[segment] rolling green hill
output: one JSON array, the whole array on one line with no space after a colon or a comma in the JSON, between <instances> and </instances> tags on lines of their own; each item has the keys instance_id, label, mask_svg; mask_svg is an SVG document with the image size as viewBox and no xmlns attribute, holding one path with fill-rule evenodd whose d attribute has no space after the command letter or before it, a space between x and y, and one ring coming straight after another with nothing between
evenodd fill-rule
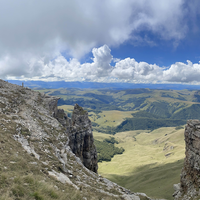
<instances>
[{"instance_id":1,"label":"rolling green hill","mask_svg":"<svg viewBox=\"0 0 200 200\"><path fill-rule=\"evenodd\" d=\"M131 118L127 119L124 121L118 126L114 129L115 133L118 132L120 132L132 130L153 130L162 127L176 127L176 126L185 124L185 120L167 119L158 119L145 117L141 118L134 117L136 118Z\"/></svg>"},{"instance_id":2,"label":"rolling green hill","mask_svg":"<svg viewBox=\"0 0 200 200\"><path fill-rule=\"evenodd\" d=\"M107 89L96 90L84 89L86 90L72 89L55 89L41 90L41 92L60 97L58 104L61 108L65 108L66 105L70 106L76 103L88 110L90 118L93 123L93 128L98 131L110 134L115 134L120 131L139 130L153 130L162 127L174 127L185 124L186 120L194 118L196 119L200 119L200 91L178 90L180 91L170 90L162 90L140 89L117 90ZM66 111L70 117L70 111ZM145 113L141 117L141 111ZM134 115L130 115L134 113Z\"/></svg>"},{"instance_id":3,"label":"rolling green hill","mask_svg":"<svg viewBox=\"0 0 200 200\"><path fill-rule=\"evenodd\" d=\"M99 110L103 111L108 110L133 111L144 110L150 113L163 117L168 118L175 117L177 120L179 117L179 112L183 109L189 110L193 110L193 107L189 108L193 105L196 105L195 109L199 109L200 105L200 91L194 91L184 90L180 91L170 90L161 90L139 89L117 90L101 89L103 90L91 90L87 89L83 90L77 89L49 89L47 90L39 90L42 92L52 95L60 97L58 104L60 105L73 105L76 103L85 108L92 110Z\"/></svg>"},{"instance_id":4,"label":"rolling green hill","mask_svg":"<svg viewBox=\"0 0 200 200\"><path fill-rule=\"evenodd\" d=\"M183 127L176 128L168 127L163 127L150 132L143 130L120 132L113 136L119 143L114 145L117 147L123 147L125 150L123 154L114 156L110 162L105 162L99 163L99 173L111 180L133 191L144 192L148 195L155 198L164 198L168 200L172 200L173 188L173 184L180 182L180 173L183 166L183 160L185 156L184 131ZM94 132L94 138L102 141L109 137L109 135Z\"/></svg>"}]
</instances>

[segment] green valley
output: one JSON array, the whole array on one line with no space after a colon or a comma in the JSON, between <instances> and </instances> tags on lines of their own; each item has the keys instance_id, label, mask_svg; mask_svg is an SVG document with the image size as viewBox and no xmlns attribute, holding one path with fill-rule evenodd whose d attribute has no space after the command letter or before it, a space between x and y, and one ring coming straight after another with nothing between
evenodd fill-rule
<instances>
[{"instance_id":1,"label":"green valley","mask_svg":"<svg viewBox=\"0 0 200 200\"><path fill-rule=\"evenodd\" d=\"M183 163L185 147L184 140L184 131L183 127L180 129L176 130L176 128L168 127L164 127L155 130L151 132L142 130L122 132L118 133L114 135L115 139L120 142L115 146L119 147L123 147L125 149L124 153L120 155L116 155L112 158L111 162L105 162L99 163L99 173L111 180L133 191L144 192L152 197L159 198L174 199L172 198L173 190L173 184L180 182L180 174ZM106 134L102 134L102 138L99 132L96 136L96 132L94 132L94 137L99 139L105 139Z\"/></svg>"},{"instance_id":2,"label":"green valley","mask_svg":"<svg viewBox=\"0 0 200 200\"><path fill-rule=\"evenodd\" d=\"M149 196L157 198L163 198L172 200L173 188L173 184L180 182L180 174L183 163L185 149L184 136L184 126L188 119L200 119L200 91L179 90L181 91L169 90L133 89L125 90L114 90L110 89L94 90L87 89L83 90L77 89L57 89L51 90L47 90L40 90L40 92L44 92L48 94L60 97L59 103L59 108L64 109L65 113L70 117L73 109L73 105L77 103L88 111L88 115L93 124L93 132L99 158L99 174L133 191L144 192Z\"/></svg>"}]
</instances>

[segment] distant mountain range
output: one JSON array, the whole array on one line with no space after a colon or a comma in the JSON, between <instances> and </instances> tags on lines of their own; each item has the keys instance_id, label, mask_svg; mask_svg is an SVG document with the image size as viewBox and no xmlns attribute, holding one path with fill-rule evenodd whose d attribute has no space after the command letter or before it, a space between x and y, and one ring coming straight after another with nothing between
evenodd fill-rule
<instances>
[{"instance_id":1,"label":"distant mountain range","mask_svg":"<svg viewBox=\"0 0 200 200\"><path fill-rule=\"evenodd\" d=\"M170 90L168 89L179 90L187 89L192 90L196 90L200 89L200 85L196 85L176 84L144 84L124 83L109 83L89 82L77 82L79 81L73 82L57 81L53 82L35 81L29 81L9 80L5 80L7 81L14 84L20 85L24 84L25 88L26 87L37 89L41 89L45 88L50 89L67 88L92 89L101 89L105 88L114 89L129 89L140 88L159 89L165 89Z\"/></svg>"}]
</instances>

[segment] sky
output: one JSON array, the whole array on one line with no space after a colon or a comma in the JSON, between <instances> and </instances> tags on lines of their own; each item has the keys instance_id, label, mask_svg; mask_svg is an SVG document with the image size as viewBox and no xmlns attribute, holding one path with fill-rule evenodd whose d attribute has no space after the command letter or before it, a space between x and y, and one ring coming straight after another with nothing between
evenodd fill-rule
<instances>
[{"instance_id":1,"label":"sky","mask_svg":"<svg viewBox=\"0 0 200 200\"><path fill-rule=\"evenodd\" d=\"M118 0L55 0L0 0L0 78L8 80L31 80L54 81L78 81L97 82L160 83L200 84L200 0L194 0L190 1L186 0Z\"/></svg>"}]
</instances>

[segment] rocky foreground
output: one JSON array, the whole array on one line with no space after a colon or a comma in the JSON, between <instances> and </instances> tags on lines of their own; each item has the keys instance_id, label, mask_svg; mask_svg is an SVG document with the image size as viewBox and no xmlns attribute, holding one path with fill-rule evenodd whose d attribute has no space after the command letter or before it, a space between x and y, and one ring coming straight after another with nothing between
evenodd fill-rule
<instances>
[{"instance_id":1,"label":"rocky foreground","mask_svg":"<svg viewBox=\"0 0 200 200\"><path fill-rule=\"evenodd\" d=\"M151 200L144 194L138 193L134 193L104 178L97 174L98 169L96 148L93 142L92 128L87 112L76 104L71 119L66 116L63 110L57 109L57 104L58 98L53 97L30 90L30 89L8 83L0 79L0 148L1 152L0 161L0 171L1 175L0 182L0 188L1 198L10 200L15 199L59 199L113 199L142 200ZM19 186L23 184L23 187Z\"/></svg>"},{"instance_id":2,"label":"rocky foreground","mask_svg":"<svg viewBox=\"0 0 200 200\"><path fill-rule=\"evenodd\" d=\"M181 174L181 179L179 184L175 184L174 187L175 191L174 196L176 200L180 199L183 200L191 200L195 199L195 200L200 198L200 121L198 120L188 120L187 124L185 128L185 138L186 150L185 155L186 155L183 168Z\"/></svg>"}]
</instances>

